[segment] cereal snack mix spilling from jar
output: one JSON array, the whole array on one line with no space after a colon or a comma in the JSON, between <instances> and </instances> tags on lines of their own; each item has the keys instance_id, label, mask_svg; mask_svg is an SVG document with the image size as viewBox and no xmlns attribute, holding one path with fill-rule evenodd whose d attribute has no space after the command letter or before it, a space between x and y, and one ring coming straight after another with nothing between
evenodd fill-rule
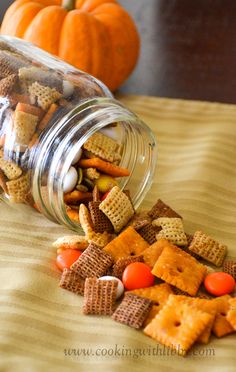
<instances>
[{"instance_id":1,"label":"cereal snack mix spilling from jar","mask_svg":"<svg viewBox=\"0 0 236 372\"><path fill-rule=\"evenodd\" d=\"M0 37L0 190L2 199L10 203L30 205L54 221L66 225L75 230L79 229L79 207L81 203L87 204L92 200L96 200L96 193L104 200L114 185L131 190L129 197L137 207L150 186L156 161L156 143L153 134L145 124L113 98L110 92L101 82L44 52L30 44L14 38Z\"/></svg>"}]
</instances>

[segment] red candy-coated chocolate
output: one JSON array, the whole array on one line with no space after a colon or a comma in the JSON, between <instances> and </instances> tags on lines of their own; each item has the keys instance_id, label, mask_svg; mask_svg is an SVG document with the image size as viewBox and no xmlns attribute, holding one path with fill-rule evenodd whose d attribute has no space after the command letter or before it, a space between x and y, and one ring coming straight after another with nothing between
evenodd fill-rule
<instances>
[{"instance_id":1,"label":"red candy-coated chocolate","mask_svg":"<svg viewBox=\"0 0 236 372\"><path fill-rule=\"evenodd\" d=\"M154 283L155 278L153 274L151 272L151 268L147 265L145 263L139 262L136 262L129 264L125 269L122 276L122 280L124 285L127 290L131 290L148 287L153 285Z\"/></svg>"},{"instance_id":2,"label":"red candy-coated chocolate","mask_svg":"<svg viewBox=\"0 0 236 372\"><path fill-rule=\"evenodd\" d=\"M235 287L235 282L234 278L230 275L226 273L222 272L215 272L207 275L204 281L204 285L207 291L211 294L217 296L221 296L227 294L232 293Z\"/></svg>"},{"instance_id":3,"label":"red candy-coated chocolate","mask_svg":"<svg viewBox=\"0 0 236 372\"><path fill-rule=\"evenodd\" d=\"M59 254L58 255L56 259L56 263L58 268L63 271L63 269L68 268L79 258L82 253L81 251L73 249L66 249Z\"/></svg>"}]
</instances>

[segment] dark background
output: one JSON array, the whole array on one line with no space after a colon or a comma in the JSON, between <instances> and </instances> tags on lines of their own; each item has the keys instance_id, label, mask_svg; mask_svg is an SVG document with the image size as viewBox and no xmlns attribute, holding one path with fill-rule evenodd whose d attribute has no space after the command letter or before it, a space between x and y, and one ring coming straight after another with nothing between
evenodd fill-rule
<instances>
[{"instance_id":1,"label":"dark background","mask_svg":"<svg viewBox=\"0 0 236 372\"><path fill-rule=\"evenodd\" d=\"M123 93L144 94L149 95L225 102L236 103L236 0L120 0L121 4L126 8L135 19L142 39L142 47L140 59L137 68L133 74L120 90ZM0 10L1 16L12 1L8 0L1 0Z\"/></svg>"}]
</instances>

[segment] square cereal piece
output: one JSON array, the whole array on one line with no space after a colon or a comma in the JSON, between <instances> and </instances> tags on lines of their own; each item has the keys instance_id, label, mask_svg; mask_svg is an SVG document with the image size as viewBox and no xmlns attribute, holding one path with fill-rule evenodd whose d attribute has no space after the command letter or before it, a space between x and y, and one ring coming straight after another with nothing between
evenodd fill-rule
<instances>
[{"instance_id":1,"label":"square cereal piece","mask_svg":"<svg viewBox=\"0 0 236 372\"><path fill-rule=\"evenodd\" d=\"M120 279L122 279L122 276L125 269L129 264L136 262L143 262L143 256L141 255L139 256L132 256L125 258L118 259L113 266L113 268L111 274L112 275Z\"/></svg>"},{"instance_id":2,"label":"square cereal piece","mask_svg":"<svg viewBox=\"0 0 236 372\"><path fill-rule=\"evenodd\" d=\"M30 177L28 173L23 175L22 175L18 178L17 179L8 181L6 184L8 191L9 197L9 201L15 203L25 203L27 199L30 188Z\"/></svg>"},{"instance_id":3,"label":"square cereal piece","mask_svg":"<svg viewBox=\"0 0 236 372\"><path fill-rule=\"evenodd\" d=\"M112 265L112 259L111 255L105 252L100 248L93 243L90 243L88 247L81 255L71 266L71 270L78 272L80 276L84 278L93 277L99 277L105 274L110 266Z\"/></svg>"},{"instance_id":4,"label":"square cereal piece","mask_svg":"<svg viewBox=\"0 0 236 372\"><path fill-rule=\"evenodd\" d=\"M152 268L153 268L155 264L162 252L167 243L169 242L165 239L161 239L151 245L146 249L142 252L142 257L143 255L144 262Z\"/></svg>"},{"instance_id":5,"label":"square cereal piece","mask_svg":"<svg viewBox=\"0 0 236 372\"><path fill-rule=\"evenodd\" d=\"M157 240L156 236L158 231L157 230L152 224L153 223L149 223L139 229L138 232L149 244L152 244L156 242Z\"/></svg>"},{"instance_id":6,"label":"square cereal piece","mask_svg":"<svg viewBox=\"0 0 236 372\"><path fill-rule=\"evenodd\" d=\"M107 252L112 255L113 258L115 262L116 261L121 258L126 258L133 255L140 255L149 246L147 242L131 227L128 227L127 229L123 231L120 235L110 242L103 250L103 251Z\"/></svg>"},{"instance_id":7,"label":"square cereal piece","mask_svg":"<svg viewBox=\"0 0 236 372\"><path fill-rule=\"evenodd\" d=\"M36 127L38 123L38 116L20 111L15 111L14 122L14 129L13 127L15 138L15 142L22 145L28 145L30 142L34 133L35 133Z\"/></svg>"},{"instance_id":8,"label":"square cereal piece","mask_svg":"<svg viewBox=\"0 0 236 372\"><path fill-rule=\"evenodd\" d=\"M225 296L218 297L210 301L215 302L215 303L217 307L217 311L215 319L213 326L213 334L219 338L232 333L234 332L234 330L232 326L229 322L227 318L228 313L230 309L230 302L229 302L231 298L229 295L223 295Z\"/></svg>"},{"instance_id":9,"label":"square cereal piece","mask_svg":"<svg viewBox=\"0 0 236 372\"><path fill-rule=\"evenodd\" d=\"M227 318L227 320L234 329L236 332L236 298L231 298L230 300L229 298L229 303L230 307L227 313L226 320Z\"/></svg>"},{"instance_id":10,"label":"square cereal piece","mask_svg":"<svg viewBox=\"0 0 236 372\"><path fill-rule=\"evenodd\" d=\"M166 346L177 351L178 354L184 356L211 321L211 315L195 308L183 302L181 303L176 303L174 295L170 295L166 304L149 324L144 328L144 333Z\"/></svg>"},{"instance_id":11,"label":"square cereal piece","mask_svg":"<svg viewBox=\"0 0 236 372\"><path fill-rule=\"evenodd\" d=\"M151 287L138 289L126 292L127 293L132 293L138 295L138 296L146 298L152 301L152 306L149 313L147 318L145 321L144 325L146 326L158 313L163 307L166 303L170 294L174 294L170 286L166 283L162 283L162 284L155 285Z\"/></svg>"},{"instance_id":12,"label":"square cereal piece","mask_svg":"<svg viewBox=\"0 0 236 372\"><path fill-rule=\"evenodd\" d=\"M191 256L184 251L168 242L167 241L165 246L152 271L153 275L154 275L172 285L191 295L191 296L195 296L199 288L199 287L205 276L206 271L206 267L200 263Z\"/></svg>"},{"instance_id":13,"label":"square cereal piece","mask_svg":"<svg viewBox=\"0 0 236 372\"><path fill-rule=\"evenodd\" d=\"M189 250L195 253L207 261L210 262L219 267L222 266L223 261L227 252L227 248L226 245L221 244L216 241L202 232L203 231L196 231L193 237L193 239L189 247Z\"/></svg>"},{"instance_id":14,"label":"square cereal piece","mask_svg":"<svg viewBox=\"0 0 236 372\"><path fill-rule=\"evenodd\" d=\"M151 223L151 219L148 215L146 211L141 211L143 212L138 212L134 214L134 215L128 223L127 227L129 226L133 227L136 231L138 231L143 227Z\"/></svg>"},{"instance_id":15,"label":"square cereal piece","mask_svg":"<svg viewBox=\"0 0 236 372\"><path fill-rule=\"evenodd\" d=\"M117 142L111 138L99 132L96 132L84 143L83 148L92 153L96 156L100 158L109 162L113 162L121 159L121 156L117 157L118 153L117 152L119 146Z\"/></svg>"},{"instance_id":16,"label":"square cereal piece","mask_svg":"<svg viewBox=\"0 0 236 372\"><path fill-rule=\"evenodd\" d=\"M16 84L18 78L16 74L12 74L5 78L0 80L0 96L6 97L11 93L13 89L15 84Z\"/></svg>"},{"instance_id":17,"label":"square cereal piece","mask_svg":"<svg viewBox=\"0 0 236 372\"><path fill-rule=\"evenodd\" d=\"M52 104L59 100L62 96L55 88L51 88L40 84L36 81L28 88L28 90L30 94L30 98L31 104L36 104L44 110L48 110L51 105Z\"/></svg>"},{"instance_id":18,"label":"square cereal piece","mask_svg":"<svg viewBox=\"0 0 236 372\"><path fill-rule=\"evenodd\" d=\"M63 271L59 285L62 288L68 290L72 292L80 295L84 295L84 291L85 281L79 274L69 269L65 268Z\"/></svg>"},{"instance_id":19,"label":"square cereal piece","mask_svg":"<svg viewBox=\"0 0 236 372\"><path fill-rule=\"evenodd\" d=\"M141 328L151 308L152 302L148 299L126 292L124 298L113 314L112 319L116 321L129 326L137 329Z\"/></svg>"},{"instance_id":20,"label":"square cereal piece","mask_svg":"<svg viewBox=\"0 0 236 372\"><path fill-rule=\"evenodd\" d=\"M181 216L170 207L166 204L160 199L157 202L148 213L148 214L152 219L156 219L160 217L170 217L182 218Z\"/></svg>"},{"instance_id":21,"label":"square cereal piece","mask_svg":"<svg viewBox=\"0 0 236 372\"><path fill-rule=\"evenodd\" d=\"M225 260L223 264L223 271L231 275L236 281L236 260Z\"/></svg>"},{"instance_id":22,"label":"square cereal piece","mask_svg":"<svg viewBox=\"0 0 236 372\"><path fill-rule=\"evenodd\" d=\"M99 209L108 217L112 224L114 228L115 232L119 232L128 222L134 214L133 207L129 199L122 191L118 186L114 186L109 193L105 200L100 203Z\"/></svg>"},{"instance_id":23,"label":"square cereal piece","mask_svg":"<svg viewBox=\"0 0 236 372\"><path fill-rule=\"evenodd\" d=\"M22 173L22 170L14 161L10 160L6 160L2 158L0 158L0 168L8 179L8 180L12 180L16 179L20 177Z\"/></svg>"},{"instance_id":24,"label":"square cereal piece","mask_svg":"<svg viewBox=\"0 0 236 372\"><path fill-rule=\"evenodd\" d=\"M164 238L171 242L172 243L181 246L186 246L187 244L187 240L186 235L184 231L184 228L183 223L181 218L175 218L161 217L159 218L154 220L152 223L153 226L157 226L162 228L162 230L156 235L156 239Z\"/></svg>"},{"instance_id":25,"label":"square cereal piece","mask_svg":"<svg viewBox=\"0 0 236 372\"><path fill-rule=\"evenodd\" d=\"M181 295L177 295L179 296L175 296L175 302L177 307L179 303L180 304L185 303L199 310L201 310L211 315L211 320L208 325L200 335L197 340L200 343L207 344L209 341L211 335L211 331L213 326L216 314L216 305L213 301L205 299L195 298L194 298L187 296Z\"/></svg>"},{"instance_id":26,"label":"square cereal piece","mask_svg":"<svg viewBox=\"0 0 236 372\"><path fill-rule=\"evenodd\" d=\"M88 205L93 225L94 231L102 233L106 231L111 233L114 232L114 229L110 221L106 215L99 209L100 201L94 202L95 201L91 201Z\"/></svg>"},{"instance_id":27,"label":"square cereal piece","mask_svg":"<svg viewBox=\"0 0 236 372\"><path fill-rule=\"evenodd\" d=\"M87 278L85 282L84 295L83 313L87 315L110 315L113 313L117 290L118 282L115 280L101 280L94 278Z\"/></svg>"}]
</instances>

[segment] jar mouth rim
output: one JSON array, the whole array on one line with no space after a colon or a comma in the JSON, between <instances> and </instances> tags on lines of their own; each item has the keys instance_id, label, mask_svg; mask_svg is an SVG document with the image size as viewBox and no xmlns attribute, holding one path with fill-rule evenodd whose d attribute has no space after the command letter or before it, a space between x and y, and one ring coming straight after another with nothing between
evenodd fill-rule
<instances>
[{"instance_id":1,"label":"jar mouth rim","mask_svg":"<svg viewBox=\"0 0 236 372\"><path fill-rule=\"evenodd\" d=\"M69 112L53 126L52 131L44 139L42 145L42 149L47 149L54 135L58 134L63 128L68 130L58 148L53 156L52 163L49 170L48 179L49 190L46 204L40 192L40 187L34 188L36 200L43 204L46 208L46 215L53 220L68 226L73 230L82 232L78 223L70 219L67 213L66 205L64 201L64 194L63 187L64 179L70 167L77 152L83 145L85 141L98 131L114 123L125 125L141 127L145 129L149 137L149 143L152 153L150 162L151 166L147 174L146 179L140 187L134 202L135 207L138 207L151 186L151 180L152 180L157 158L157 144L156 139L149 127L145 124L133 113L116 100L109 98L96 98L85 101ZM85 126L89 128L73 143L74 139ZM70 123L78 117L78 122L70 128ZM35 184L40 172L36 172L33 183ZM133 164L133 169L136 163L131 159L129 164ZM123 181L122 190L128 181ZM38 160L39 164L42 160L42 156ZM84 117L79 121L80 115ZM72 147L67 144L73 144ZM120 166L123 166L122 160ZM126 161L130 161L127 157ZM133 170L131 168L131 176Z\"/></svg>"}]
</instances>

